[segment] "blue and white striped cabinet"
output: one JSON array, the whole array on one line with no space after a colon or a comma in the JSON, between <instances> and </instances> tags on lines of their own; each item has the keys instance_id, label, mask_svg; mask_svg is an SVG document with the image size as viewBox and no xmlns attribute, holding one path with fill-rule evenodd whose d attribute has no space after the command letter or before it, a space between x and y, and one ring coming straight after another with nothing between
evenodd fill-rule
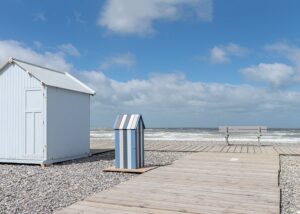
<instances>
[{"instance_id":1,"label":"blue and white striped cabinet","mask_svg":"<svg viewBox=\"0 0 300 214\"><path fill-rule=\"evenodd\" d=\"M123 169L135 169L144 167L144 132L145 126L141 114L120 114L117 118L114 125L115 133L115 167Z\"/></svg>"}]
</instances>

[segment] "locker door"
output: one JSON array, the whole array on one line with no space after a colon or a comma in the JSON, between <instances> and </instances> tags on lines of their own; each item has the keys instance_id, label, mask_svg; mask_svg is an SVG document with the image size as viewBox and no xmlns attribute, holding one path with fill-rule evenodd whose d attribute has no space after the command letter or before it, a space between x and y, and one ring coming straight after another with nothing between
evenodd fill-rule
<instances>
[{"instance_id":1,"label":"locker door","mask_svg":"<svg viewBox=\"0 0 300 214\"><path fill-rule=\"evenodd\" d=\"M25 111L25 156L28 158L42 158L43 156L43 144L44 146L43 139L44 133L43 125L44 127L43 120L43 94L42 90L38 90L35 89L31 90L26 90L25 93L25 104L26 102Z\"/></svg>"}]
</instances>

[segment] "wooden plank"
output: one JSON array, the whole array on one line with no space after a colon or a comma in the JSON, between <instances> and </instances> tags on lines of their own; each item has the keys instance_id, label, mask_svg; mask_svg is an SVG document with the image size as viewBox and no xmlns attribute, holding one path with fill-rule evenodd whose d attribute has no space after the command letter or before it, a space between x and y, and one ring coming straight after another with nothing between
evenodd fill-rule
<instances>
[{"instance_id":1,"label":"wooden plank","mask_svg":"<svg viewBox=\"0 0 300 214\"><path fill-rule=\"evenodd\" d=\"M277 148L276 146L273 146L275 152L276 150L277 154L280 154L280 152Z\"/></svg>"},{"instance_id":2,"label":"wooden plank","mask_svg":"<svg viewBox=\"0 0 300 214\"><path fill-rule=\"evenodd\" d=\"M147 172L156 168L158 167L156 166L149 166L151 167L146 167L135 169L126 169L111 167L103 170L103 172L113 172L128 173L141 174Z\"/></svg>"},{"instance_id":3,"label":"wooden plank","mask_svg":"<svg viewBox=\"0 0 300 214\"><path fill-rule=\"evenodd\" d=\"M242 147L241 145L237 145L234 151L236 153L241 153Z\"/></svg>"},{"instance_id":4,"label":"wooden plank","mask_svg":"<svg viewBox=\"0 0 300 214\"><path fill-rule=\"evenodd\" d=\"M109 190L98 193L59 212L60 213L157 213L163 214L176 213L253 213L279 213L280 195L280 191L278 184L279 158L277 154L264 155L260 154L234 153L219 153L214 151L223 150L228 147L214 145L203 147L203 151L212 151L214 152L202 152L187 156L179 160L168 166L157 168L118 185ZM238 151L242 151L243 147L231 146L228 150Z\"/></svg>"},{"instance_id":5,"label":"wooden plank","mask_svg":"<svg viewBox=\"0 0 300 214\"><path fill-rule=\"evenodd\" d=\"M228 146L230 147L227 152L228 153L233 153L235 151L236 147L236 145L232 145Z\"/></svg>"},{"instance_id":6,"label":"wooden plank","mask_svg":"<svg viewBox=\"0 0 300 214\"><path fill-rule=\"evenodd\" d=\"M86 200L100 203L119 204L127 206L133 206L153 209L174 211L186 213L202 213L206 211L206 213L219 213L215 211L225 211L224 213L245 213L264 212L269 211L266 213L275 213L274 208L276 209L279 201L275 200L263 201L255 200L257 201L243 201L239 200L242 196L226 195L219 195L219 197L215 197L207 195L204 197L199 196L187 197L190 193L182 192L184 197L181 197L176 194L168 193L162 193L160 194L156 192L153 194L146 194L144 198L143 193L139 192L128 192L124 190L124 192L111 191L108 195L104 197L97 195ZM237 201L232 200L234 197ZM235 205L239 202L239 206Z\"/></svg>"},{"instance_id":7,"label":"wooden plank","mask_svg":"<svg viewBox=\"0 0 300 214\"><path fill-rule=\"evenodd\" d=\"M197 151L198 147L199 149L199 145L194 145L192 146L191 146L189 150L190 152L194 152Z\"/></svg>"},{"instance_id":8,"label":"wooden plank","mask_svg":"<svg viewBox=\"0 0 300 214\"><path fill-rule=\"evenodd\" d=\"M218 152L222 152L223 151L226 146L227 148L227 145L224 145L220 146L220 147Z\"/></svg>"},{"instance_id":9,"label":"wooden plank","mask_svg":"<svg viewBox=\"0 0 300 214\"><path fill-rule=\"evenodd\" d=\"M293 154L298 155L300 154L300 148L298 146L294 146L290 148L292 150Z\"/></svg>"},{"instance_id":10,"label":"wooden plank","mask_svg":"<svg viewBox=\"0 0 300 214\"><path fill-rule=\"evenodd\" d=\"M120 205L111 203L99 203L92 201L82 201L76 204L75 204L67 208L75 212L71 212L69 213L74 213L78 212L83 213L99 213L99 211L102 213L109 213L107 214L114 213L121 213L119 214L126 213L150 213L167 214L171 214L173 213L178 214L182 212L180 212L164 210L153 209L136 207Z\"/></svg>"},{"instance_id":11,"label":"wooden plank","mask_svg":"<svg viewBox=\"0 0 300 214\"><path fill-rule=\"evenodd\" d=\"M286 146L285 148L286 154L295 154L291 146Z\"/></svg>"},{"instance_id":12,"label":"wooden plank","mask_svg":"<svg viewBox=\"0 0 300 214\"><path fill-rule=\"evenodd\" d=\"M248 153L252 153L251 154L255 153L254 146L250 145L248 145Z\"/></svg>"},{"instance_id":13,"label":"wooden plank","mask_svg":"<svg viewBox=\"0 0 300 214\"><path fill-rule=\"evenodd\" d=\"M284 146L280 148L283 149L284 153L285 154L287 155L291 154L291 149L290 151L289 146Z\"/></svg>"},{"instance_id":14,"label":"wooden plank","mask_svg":"<svg viewBox=\"0 0 300 214\"><path fill-rule=\"evenodd\" d=\"M214 145L212 149L210 149L210 152L218 152L226 145Z\"/></svg>"},{"instance_id":15,"label":"wooden plank","mask_svg":"<svg viewBox=\"0 0 300 214\"><path fill-rule=\"evenodd\" d=\"M285 154L286 153L282 146L280 145L281 146L276 146L274 147L278 153L279 154Z\"/></svg>"},{"instance_id":16,"label":"wooden plank","mask_svg":"<svg viewBox=\"0 0 300 214\"><path fill-rule=\"evenodd\" d=\"M271 154L275 155L278 153L274 150L273 146L263 146L261 147L262 153L267 154Z\"/></svg>"},{"instance_id":17,"label":"wooden plank","mask_svg":"<svg viewBox=\"0 0 300 214\"><path fill-rule=\"evenodd\" d=\"M112 149L90 149L90 151L91 155L95 155L108 152L114 151L114 148L110 148Z\"/></svg>"},{"instance_id":18,"label":"wooden plank","mask_svg":"<svg viewBox=\"0 0 300 214\"><path fill-rule=\"evenodd\" d=\"M166 201L164 197L158 197L157 196L152 199L144 199L140 196L139 198L135 198L127 197L127 199L122 198L117 196L116 197L110 196L107 198L93 198L88 200L93 201L100 203L115 204L119 204L123 206L137 207L151 209L156 209L159 211L169 211L185 213L197 213L201 214L208 213L214 214L221 213L250 213L255 214L253 213L258 213L258 208L252 206L251 209L237 209L236 207L232 207L232 204L223 205L217 204L221 206L216 206L212 200L204 201L206 200L201 200L201 203L189 203L189 204L181 202L180 200L174 201ZM263 211L263 213L279 213L277 212L271 212L274 210L273 205L266 205L259 211ZM218 200L221 202L223 200Z\"/></svg>"},{"instance_id":19,"label":"wooden plank","mask_svg":"<svg viewBox=\"0 0 300 214\"><path fill-rule=\"evenodd\" d=\"M215 146L212 145L207 146L204 150L203 148L202 152L208 152Z\"/></svg>"},{"instance_id":20,"label":"wooden plank","mask_svg":"<svg viewBox=\"0 0 300 214\"><path fill-rule=\"evenodd\" d=\"M248 147L247 149L248 146L247 145L243 145L242 148L241 153L248 153Z\"/></svg>"},{"instance_id":21,"label":"wooden plank","mask_svg":"<svg viewBox=\"0 0 300 214\"><path fill-rule=\"evenodd\" d=\"M277 206L278 201L276 196L270 197L270 195L263 195L259 196L256 192L252 195L248 194L240 194L222 193L218 192L214 194L210 192L198 192L186 191L181 189L179 194L171 189L164 188L160 190L159 188L153 189L152 187L151 189L145 188L145 191L152 191L151 193L146 195L136 189L124 189L114 190L109 193L110 199L105 202L112 202L120 200L129 195L132 201L141 201L141 197L143 199L143 203L146 200L154 202L159 202L163 201L167 203L179 203L183 205L186 203L193 206L197 206L201 209L202 206L204 206L205 202L212 202L216 200L222 200L218 203L218 207L228 207L228 205L234 206L237 202L243 204L236 208L241 209L246 209L254 211L261 211L265 208L270 206ZM108 197L97 197L99 196L88 199L91 201L103 201ZM253 195L257 196L256 201L253 196ZM151 209L151 205L147 207ZM198 202L201 201L201 204ZM268 200L264 199L268 198Z\"/></svg>"},{"instance_id":22,"label":"wooden plank","mask_svg":"<svg viewBox=\"0 0 300 214\"><path fill-rule=\"evenodd\" d=\"M169 149L165 149L169 147L172 148L174 147L174 145L170 145L165 143L163 144L161 143L157 143L153 148L153 150L160 151L164 151Z\"/></svg>"},{"instance_id":23,"label":"wooden plank","mask_svg":"<svg viewBox=\"0 0 300 214\"><path fill-rule=\"evenodd\" d=\"M220 152L224 153L228 153L227 152L230 147L231 146L225 145Z\"/></svg>"},{"instance_id":24,"label":"wooden plank","mask_svg":"<svg viewBox=\"0 0 300 214\"><path fill-rule=\"evenodd\" d=\"M200 146L196 146L192 151L198 152L202 150L205 146L203 145L198 145Z\"/></svg>"},{"instance_id":25,"label":"wooden plank","mask_svg":"<svg viewBox=\"0 0 300 214\"><path fill-rule=\"evenodd\" d=\"M201 152L205 151L208 147L209 149L209 145L205 145L203 146L197 151Z\"/></svg>"},{"instance_id":26,"label":"wooden plank","mask_svg":"<svg viewBox=\"0 0 300 214\"><path fill-rule=\"evenodd\" d=\"M242 132L246 133L250 132L254 132L258 133L260 129L261 131L261 133L267 133L267 127L263 126L220 126L219 128L219 132L227 133L227 131L230 132Z\"/></svg>"},{"instance_id":27,"label":"wooden plank","mask_svg":"<svg viewBox=\"0 0 300 214\"><path fill-rule=\"evenodd\" d=\"M259 146L253 146L254 148L255 153L262 153L261 147Z\"/></svg>"}]
</instances>

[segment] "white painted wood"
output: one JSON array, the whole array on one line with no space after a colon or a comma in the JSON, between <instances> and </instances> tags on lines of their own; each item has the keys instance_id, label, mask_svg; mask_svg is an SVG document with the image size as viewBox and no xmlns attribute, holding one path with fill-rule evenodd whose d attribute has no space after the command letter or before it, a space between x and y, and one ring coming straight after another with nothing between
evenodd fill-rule
<instances>
[{"instance_id":1,"label":"white painted wood","mask_svg":"<svg viewBox=\"0 0 300 214\"><path fill-rule=\"evenodd\" d=\"M124 149L123 151L124 147L123 146L119 146L120 150L119 148L120 155L119 153L120 167L121 168L125 168L124 165ZM119 132L119 137L120 145L123 145L124 143L123 136L123 132L127 130L120 129Z\"/></svg>"},{"instance_id":2,"label":"white painted wood","mask_svg":"<svg viewBox=\"0 0 300 214\"><path fill-rule=\"evenodd\" d=\"M263 134L267 133L267 127L263 126L220 126L218 131L225 134L225 140L228 145L229 145L229 138L230 134L235 133L255 133L257 136L258 142L260 145L260 139L262 135Z\"/></svg>"},{"instance_id":3,"label":"white painted wood","mask_svg":"<svg viewBox=\"0 0 300 214\"><path fill-rule=\"evenodd\" d=\"M26 71L31 74L39 80L49 86L57 87L61 88L89 94L94 96L95 92L94 91L84 84L68 73L66 72L55 71L55 70L47 68L17 59L13 59L13 63L17 64L19 66Z\"/></svg>"},{"instance_id":4,"label":"white painted wood","mask_svg":"<svg viewBox=\"0 0 300 214\"><path fill-rule=\"evenodd\" d=\"M219 132L227 132L227 130L230 132L237 132L248 133L259 132L260 129L261 131L261 133L267 133L267 127L263 126L220 126L219 128Z\"/></svg>"},{"instance_id":5,"label":"white painted wood","mask_svg":"<svg viewBox=\"0 0 300 214\"><path fill-rule=\"evenodd\" d=\"M127 116L128 115L124 115L124 117L123 117L120 125L120 129L123 129L124 128L124 124L126 120Z\"/></svg>"},{"instance_id":6,"label":"white painted wood","mask_svg":"<svg viewBox=\"0 0 300 214\"><path fill-rule=\"evenodd\" d=\"M131 129L135 116L136 115L131 115L130 119L128 123L127 129Z\"/></svg>"},{"instance_id":7,"label":"white painted wood","mask_svg":"<svg viewBox=\"0 0 300 214\"><path fill-rule=\"evenodd\" d=\"M127 166L128 164L127 168L129 169L132 169L132 147L131 143L132 145L131 136L131 130L123 130L127 132Z\"/></svg>"},{"instance_id":8,"label":"white painted wood","mask_svg":"<svg viewBox=\"0 0 300 214\"><path fill-rule=\"evenodd\" d=\"M29 120L39 120L44 115L41 108L38 115L33 115L27 116L26 113L26 90L37 90L42 91L43 87L41 83L32 76L31 76L16 65L9 65L0 71L0 131L0 159L6 162L12 161L16 159L21 159L35 161L43 161L43 157L34 155L34 149L43 147L45 141L41 140L37 140L34 145L28 145L25 148L26 142L26 117L30 117ZM28 100L31 102L27 104L31 104L37 102L39 107L43 106L43 100ZM31 156L26 152L26 148L30 150ZM41 131L38 129L34 130L32 126L33 131ZM28 106L30 109L32 106Z\"/></svg>"},{"instance_id":9,"label":"white painted wood","mask_svg":"<svg viewBox=\"0 0 300 214\"><path fill-rule=\"evenodd\" d=\"M25 91L25 121L26 119L25 126L25 155L28 157L35 157L41 159L43 158L43 137L44 133L43 124L43 93L41 89L28 89L26 90Z\"/></svg>"},{"instance_id":10,"label":"white painted wood","mask_svg":"<svg viewBox=\"0 0 300 214\"><path fill-rule=\"evenodd\" d=\"M57 159L76 156L88 156L89 152L89 146L90 114L90 96L87 94L79 93L72 91L48 86L47 89L47 153L47 159L55 161Z\"/></svg>"},{"instance_id":11,"label":"white painted wood","mask_svg":"<svg viewBox=\"0 0 300 214\"><path fill-rule=\"evenodd\" d=\"M90 106L90 94L76 91L63 89L44 85L43 83L34 76L14 63L4 65L0 70L0 158L0 162L27 163L34 163L38 164L47 163L51 163L90 155L89 154Z\"/></svg>"}]
</instances>

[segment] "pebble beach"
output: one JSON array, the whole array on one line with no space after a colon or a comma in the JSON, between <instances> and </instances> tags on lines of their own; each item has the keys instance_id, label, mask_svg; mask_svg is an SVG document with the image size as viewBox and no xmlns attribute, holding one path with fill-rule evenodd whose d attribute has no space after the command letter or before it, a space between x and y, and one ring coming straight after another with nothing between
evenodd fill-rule
<instances>
[{"instance_id":1,"label":"pebble beach","mask_svg":"<svg viewBox=\"0 0 300 214\"><path fill-rule=\"evenodd\" d=\"M0 164L0 213L52 213L70 205L93 194L110 188L120 183L139 176L135 174L102 172L102 170L113 166L114 162L114 152L106 152L91 157L55 164L49 167L43 168L37 165ZM300 156L282 155L281 160L280 185L282 190L281 209L281 214L295 214L300 213ZM147 165L155 165L162 166L170 164L174 161L192 153L188 152L167 152L145 151L145 161Z\"/></svg>"},{"instance_id":2,"label":"pebble beach","mask_svg":"<svg viewBox=\"0 0 300 214\"><path fill-rule=\"evenodd\" d=\"M281 163L280 184L282 196L281 201L281 213L284 214L299 214L300 212L300 156L281 156Z\"/></svg>"},{"instance_id":3,"label":"pebble beach","mask_svg":"<svg viewBox=\"0 0 300 214\"><path fill-rule=\"evenodd\" d=\"M49 167L43 168L37 165L27 165L5 164L0 164L0 213L51 213L85 198L90 195L107 189L136 176L135 174L102 172L103 169L113 166L114 162L114 152L108 152L87 158L55 164ZM180 152L145 152L145 160L148 165L164 165L169 164L187 154Z\"/></svg>"}]
</instances>

